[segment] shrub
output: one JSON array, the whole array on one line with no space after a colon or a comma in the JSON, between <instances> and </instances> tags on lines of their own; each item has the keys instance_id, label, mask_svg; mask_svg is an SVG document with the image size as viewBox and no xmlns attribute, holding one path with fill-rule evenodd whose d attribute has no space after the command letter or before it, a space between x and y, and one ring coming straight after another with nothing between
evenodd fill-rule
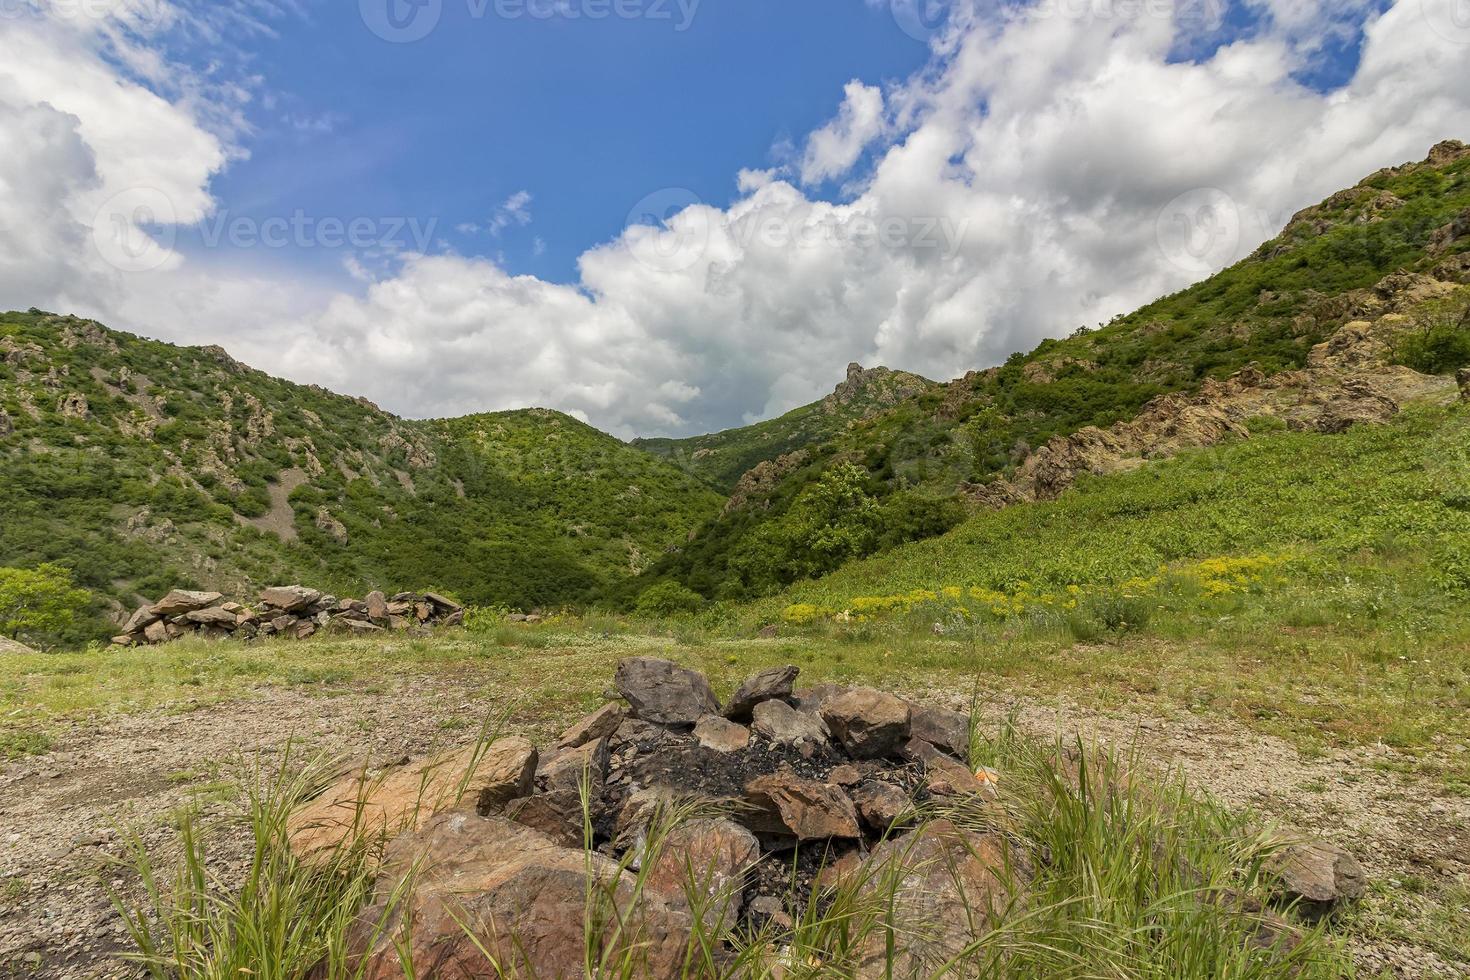
<instances>
[{"instance_id":1,"label":"shrub","mask_svg":"<svg viewBox=\"0 0 1470 980\"><path fill-rule=\"evenodd\" d=\"M635 610L638 615L650 617L662 617L696 612L704 605L704 599L699 594L674 581L664 581L654 585L644 592L638 599Z\"/></svg>"},{"instance_id":2,"label":"shrub","mask_svg":"<svg viewBox=\"0 0 1470 980\"><path fill-rule=\"evenodd\" d=\"M11 637L55 635L69 629L91 600L87 590L76 588L70 571L54 564L43 564L32 570L0 567L0 635Z\"/></svg>"}]
</instances>

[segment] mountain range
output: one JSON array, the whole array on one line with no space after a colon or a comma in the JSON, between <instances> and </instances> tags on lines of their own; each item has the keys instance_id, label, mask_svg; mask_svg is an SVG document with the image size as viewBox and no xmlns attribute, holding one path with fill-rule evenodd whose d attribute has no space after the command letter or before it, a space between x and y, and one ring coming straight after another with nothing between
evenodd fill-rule
<instances>
[{"instance_id":1,"label":"mountain range","mask_svg":"<svg viewBox=\"0 0 1470 980\"><path fill-rule=\"evenodd\" d=\"M1470 362L1470 148L1450 140L1423 161L1384 170L1296 215L1279 236L1236 265L1176 295L943 384L899 371L853 365L832 395L776 419L693 439L618 440L559 412L535 409L429 421L403 420L362 400L280 380L242 365L220 348L179 347L114 331L90 320L33 310L0 316L0 566L65 563L96 597L94 615L73 639L102 637L142 600L183 585L241 594L263 584L302 581L345 592L434 588L473 604L523 609L592 604L632 607L656 587L688 604L762 597L907 542L935 538L982 510L1056 496L1081 479L1248 433L1251 412L1324 433L1392 416L1401 402L1444 387L1433 380ZM1376 368L1357 370L1369 350Z\"/></svg>"}]
</instances>

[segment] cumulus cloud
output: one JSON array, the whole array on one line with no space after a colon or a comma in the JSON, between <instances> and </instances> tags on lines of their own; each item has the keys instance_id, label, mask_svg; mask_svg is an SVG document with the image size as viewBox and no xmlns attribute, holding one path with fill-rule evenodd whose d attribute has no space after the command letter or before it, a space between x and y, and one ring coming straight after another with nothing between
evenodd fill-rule
<instances>
[{"instance_id":1,"label":"cumulus cloud","mask_svg":"<svg viewBox=\"0 0 1470 980\"><path fill-rule=\"evenodd\" d=\"M425 417L537 404L569 411L618 434L687 434L764 418L830 391L851 359L948 378L1140 305L1242 257L1299 209L1383 166L1421 157L1434 141L1470 132L1470 37L1456 35L1451 0L1401 0L1380 14L1367 3L1352 8L1363 37L1361 65L1343 88L1324 94L1295 80L1314 55L1312 23L1340 23L1343 6L1251 0L1266 16L1252 36L1212 47L1213 25L1159 14L1165 4L976 4L933 41L933 62L909 80L880 89L857 81L846 87L832 121L805 140L796 173L752 168L735 175L736 199L720 207L678 190L652 194L655 223L638 223L581 256L579 282L565 286L507 273L496 261L446 254L402 256L390 265L353 263L356 286L254 276L179 260L127 275L85 256L96 225L88 210L130 182L167 186L180 222L210 210L210 181L233 153L207 116L131 82L107 87L106 63L75 39L0 45L0 132L26 153L0 162L0 204L0 235L38 221L37 237L0 257L0 305L73 307L129 327L193 343L220 342L261 367L370 397L393 410ZM107 117L125 111L178 138L179 158L130 143ZM850 200L818 200L811 187L836 178L848 182ZM529 198L505 201L503 228L529 221Z\"/></svg>"}]
</instances>

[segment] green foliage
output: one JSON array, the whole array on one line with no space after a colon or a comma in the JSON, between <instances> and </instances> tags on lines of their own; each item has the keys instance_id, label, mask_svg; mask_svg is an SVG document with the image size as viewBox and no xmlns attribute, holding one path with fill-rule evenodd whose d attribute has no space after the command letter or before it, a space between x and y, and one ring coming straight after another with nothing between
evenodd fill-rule
<instances>
[{"instance_id":1,"label":"green foliage","mask_svg":"<svg viewBox=\"0 0 1470 980\"><path fill-rule=\"evenodd\" d=\"M705 605L705 598L675 582L668 581L657 584L642 593L635 607L636 615L652 618L672 616L697 612Z\"/></svg>"},{"instance_id":2,"label":"green foliage","mask_svg":"<svg viewBox=\"0 0 1470 980\"><path fill-rule=\"evenodd\" d=\"M84 590L76 588L70 570L51 564L43 564L34 569L0 568L0 635L18 639L29 637L52 637L66 632L89 604L91 596Z\"/></svg>"},{"instance_id":3,"label":"green foliage","mask_svg":"<svg viewBox=\"0 0 1470 980\"><path fill-rule=\"evenodd\" d=\"M1397 339L1394 350L1395 362L1426 374L1447 374L1470 364L1470 300L1457 298L1429 303L1417 313L1415 326Z\"/></svg>"}]
</instances>

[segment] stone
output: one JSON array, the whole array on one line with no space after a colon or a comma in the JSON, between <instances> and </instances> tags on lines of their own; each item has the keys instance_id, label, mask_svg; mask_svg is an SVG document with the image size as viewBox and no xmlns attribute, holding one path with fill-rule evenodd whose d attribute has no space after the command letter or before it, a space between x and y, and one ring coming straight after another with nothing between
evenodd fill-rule
<instances>
[{"instance_id":1,"label":"stone","mask_svg":"<svg viewBox=\"0 0 1470 980\"><path fill-rule=\"evenodd\" d=\"M630 876L605 857L561 846L539 832L503 818L456 812L436 816L419 834L399 838L387 850L373 900L348 933L346 973L360 980L402 980L401 945L405 947L419 977L452 980L495 976L574 977L584 975L589 894L597 895L603 932L594 938L608 962L621 964L627 954L629 975L658 980L681 977L691 932L691 917L649 892L639 892ZM403 887L411 875L413 888Z\"/></svg>"},{"instance_id":2,"label":"stone","mask_svg":"<svg viewBox=\"0 0 1470 980\"><path fill-rule=\"evenodd\" d=\"M1332 913L1343 904L1361 898L1367 891L1367 875L1356 859L1341 847L1325 842L1292 843L1276 851L1264 864L1265 870L1278 879L1274 895L1281 902L1293 905L1299 914L1308 919L1320 919Z\"/></svg>"},{"instance_id":3,"label":"stone","mask_svg":"<svg viewBox=\"0 0 1470 980\"><path fill-rule=\"evenodd\" d=\"M849 764L843 764L833 768L828 775L828 781L838 786L847 787L855 786L862 781L863 775L857 767Z\"/></svg>"},{"instance_id":4,"label":"stone","mask_svg":"<svg viewBox=\"0 0 1470 980\"><path fill-rule=\"evenodd\" d=\"M818 714L799 712L783 701L771 700L756 705L751 726L752 731L777 745L793 747L808 757L817 754L829 744L829 734L826 724Z\"/></svg>"},{"instance_id":5,"label":"stone","mask_svg":"<svg viewBox=\"0 0 1470 980\"><path fill-rule=\"evenodd\" d=\"M995 798L995 788L993 782L979 778L968 766L926 741L916 737L908 741L903 753L907 758L923 763L927 788L932 795L950 797L984 795L990 798Z\"/></svg>"},{"instance_id":6,"label":"stone","mask_svg":"<svg viewBox=\"0 0 1470 980\"><path fill-rule=\"evenodd\" d=\"M278 632L283 632L289 629L298 622L297 617L288 615L280 615L273 618L270 622L273 629Z\"/></svg>"},{"instance_id":7,"label":"stone","mask_svg":"<svg viewBox=\"0 0 1470 980\"><path fill-rule=\"evenodd\" d=\"M463 607L459 604L441 595L433 593L426 593L424 599L435 607L441 612L447 614L461 611Z\"/></svg>"},{"instance_id":8,"label":"stone","mask_svg":"<svg viewBox=\"0 0 1470 980\"><path fill-rule=\"evenodd\" d=\"M703 715L720 713L719 704L706 678L700 673L680 667L670 661L651 658L629 658L619 663L615 676L615 685L619 693L630 705L634 716L645 721L668 725L693 726Z\"/></svg>"},{"instance_id":9,"label":"stone","mask_svg":"<svg viewBox=\"0 0 1470 980\"><path fill-rule=\"evenodd\" d=\"M970 752L970 717L960 712L924 704L911 704L910 734L914 738L918 738L963 761L968 761Z\"/></svg>"},{"instance_id":10,"label":"stone","mask_svg":"<svg viewBox=\"0 0 1470 980\"><path fill-rule=\"evenodd\" d=\"M153 615L159 617L177 616L211 606L223 599L223 594L216 592L204 592L181 590L174 590L150 608L149 612Z\"/></svg>"},{"instance_id":11,"label":"stone","mask_svg":"<svg viewBox=\"0 0 1470 980\"><path fill-rule=\"evenodd\" d=\"M387 621L390 615L387 599L383 592L375 590L367 594L364 601L366 607L365 612L372 620Z\"/></svg>"},{"instance_id":12,"label":"stone","mask_svg":"<svg viewBox=\"0 0 1470 980\"><path fill-rule=\"evenodd\" d=\"M139 632L158 620L160 616L152 611L152 606L144 605L134 612L123 627L123 631L130 634Z\"/></svg>"},{"instance_id":13,"label":"stone","mask_svg":"<svg viewBox=\"0 0 1470 980\"><path fill-rule=\"evenodd\" d=\"M460 609L451 613L443 619L441 625L446 628L451 628L460 627L464 625L466 618L466 610Z\"/></svg>"},{"instance_id":14,"label":"stone","mask_svg":"<svg viewBox=\"0 0 1470 980\"><path fill-rule=\"evenodd\" d=\"M32 655L37 653L37 651L15 640L0 635L0 655Z\"/></svg>"},{"instance_id":15,"label":"stone","mask_svg":"<svg viewBox=\"0 0 1470 980\"><path fill-rule=\"evenodd\" d=\"M869 688L854 688L822 703L820 713L834 739L854 759L874 759L895 755L909 739L911 713L908 705L897 697Z\"/></svg>"},{"instance_id":16,"label":"stone","mask_svg":"<svg viewBox=\"0 0 1470 980\"><path fill-rule=\"evenodd\" d=\"M865 825L876 834L883 835L901 822L912 809L912 800L907 792L890 783L871 780L851 790L850 796Z\"/></svg>"},{"instance_id":17,"label":"stone","mask_svg":"<svg viewBox=\"0 0 1470 980\"><path fill-rule=\"evenodd\" d=\"M693 736L702 747L717 752L727 754L741 751L748 747L750 739L750 730L740 725L719 716L710 715L703 718L695 725Z\"/></svg>"},{"instance_id":18,"label":"stone","mask_svg":"<svg viewBox=\"0 0 1470 980\"><path fill-rule=\"evenodd\" d=\"M505 807L504 814L507 818L541 832L561 846L580 849L584 844L584 818L580 798L562 793L550 794L538 794L510 801Z\"/></svg>"},{"instance_id":19,"label":"stone","mask_svg":"<svg viewBox=\"0 0 1470 980\"><path fill-rule=\"evenodd\" d=\"M303 640L308 639L316 633L318 629L317 625L311 621L304 621L297 624L294 635L297 640Z\"/></svg>"},{"instance_id":20,"label":"stone","mask_svg":"<svg viewBox=\"0 0 1470 980\"><path fill-rule=\"evenodd\" d=\"M745 680L737 690L726 707L725 716L733 721L746 722L750 720L753 710L759 703L775 699L786 699L792 696L794 683L800 671L798 667L787 665L764 670Z\"/></svg>"},{"instance_id":21,"label":"stone","mask_svg":"<svg viewBox=\"0 0 1470 980\"><path fill-rule=\"evenodd\" d=\"M370 622L349 618L343 618L336 620L346 627L352 633L361 635L384 631L384 627L379 626Z\"/></svg>"},{"instance_id":22,"label":"stone","mask_svg":"<svg viewBox=\"0 0 1470 980\"><path fill-rule=\"evenodd\" d=\"M608 738L603 737L573 748L556 750L542 761L536 772L536 785L548 794L564 793L580 798L584 774L588 781L589 800L601 797L608 770L609 756Z\"/></svg>"},{"instance_id":23,"label":"stone","mask_svg":"<svg viewBox=\"0 0 1470 980\"><path fill-rule=\"evenodd\" d=\"M159 644L168 642L171 638L168 625L160 620L149 624L144 630L144 637L150 644Z\"/></svg>"},{"instance_id":24,"label":"stone","mask_svg":"<svg viewBox=\"0 0 1470 980\"><path fill-rule=\"evenodd\" d=\"M449 755L425 759L376 780L361 773L346 776L290 816L287 826L290 847L302 859L325 858L355 834L388 839L406 829L420 827L435 813L460 806L487 812L504 807L511 799L530 795L538 756L534 745L522 737L500 739L485 747L472 746Z\"/></svg>"},{"instance_id":25,"label":"stone","mask_svg":"<svg viewBox=\"0 0 1470 980\"><path fill-rule=\"evenodd\" d=\"M756 778L745 785L745 799L751 809L741 811L740 818L753 832L779 838L793 838L797 841L820 840L834 838L857 839L861 834L854 803L840 789L786 772Z\"/></svg>"},{"instance_id":26,"label":"stone","mask_svg":"<svg viewBox=\"0 0 1470 980\"><path fill-rule=\"evenodd\" d=\"M756 838L746 829L726 818L688 820L672 828L651 862L644 858L645 888L664 899L671 908L697 913L708 931L718 935L733 929L737 922L743 905L747 873L760 858L761 852Z\"/></svg>"},{"instance_id":27,"label":"stone","mask_svg":"<svg viewBox=\"0 0 1470 980\"><path fill-rule=\"evenodd\" d=\"M110 641L111 645L127 647L135 645L136 639L132 634L120 634L112 637ZM8 651L6 648L7 641L0 637L0 654L18 651Z\"/></svg>"},{"instance_id":28,"label":"stone","mask_svg":"<svg viewBox=\"0 0 1470 980\"><path fill-rule=\"evenodd\" d=\"M832 891L842 888L861 867L863 858L858 850L850 850L832 862L824 865L814 881L819 890Z\"/></svg>"},{"instance_id":29,"label":"stone","mask_svg":"<svg viewBox=\"0 0 1470 980\"><path fill-rule=\"evenodd\" d=\"M236 615L219 607L212 607L204 609L192 611L186 614L188 621L195 624L227 627L231 629L236 625Z\"/></svg>"},{"instance_id":30,"label":"stone","mask_svg":"<svg viewBox=\"0 0 1470 980\"><path fill-rule=\"evenodd\" d=\"M304 610L322 598L319 591L298 585L290 586L268 588L259 592L259 600L266 606L288 613Z\"/></svg>"},{"instance_id":31,"label":"stone","mask_svg":"<svg viewBox=\"0 0 1470 980\"><path fill-rule=\"evenodd\" d=\"M1470 367L1463 367L1458 370L1456 374L1456 379L1459 391L1459 396L1462 401L1470 401Z\"/></svg>"},{"instance_id":32,"label":"stone","mask_svg":"<svg viewBox=\"0 0 1470 980\"><path fill-rule=\"evenodd\" d=\"M608 703L580 720L564 732L557 744L557 748L577 748L591 741L610 737L615 733L625 717L625 711L616 704Z\"/></svg>"},{"instance_id":33,"label":"stone","mask_svg":"<svg viewBox=\"0 0 1470 980\"><path fill-rule=\"evenodd\" d=\"M863 939L858 954L857 978L913 978L933 976L943 968L949 976L971 976L977 966L961 955L999 919L1013 902L1020 901L1033 872L1028 859L1001 835L966 832L947 820L936 820L917 832L880 843L867 859L858 893L863 898L881 902L896 922L903 923L906 931L890 960L886 932L879 928Z\"/></svg>"}]
</instances>

